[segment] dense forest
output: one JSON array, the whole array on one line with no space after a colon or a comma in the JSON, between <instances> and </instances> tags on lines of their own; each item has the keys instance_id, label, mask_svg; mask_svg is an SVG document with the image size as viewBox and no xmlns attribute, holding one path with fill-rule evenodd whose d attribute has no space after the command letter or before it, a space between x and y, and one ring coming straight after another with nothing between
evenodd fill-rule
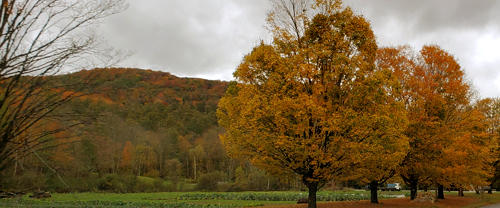
<instances>
[{"instance_id":1,"label":"dense forest","mask_svg":"<svg viewBox=\"0 0 500 208\"><path fill-rule=\"evenodd\" d=\"M287 189L298 186L298 182L286 178L279 180L252 166L248 162L235 160L228 157L218 137L222 130L218 127L215 113L219 99L224 95L228 82L214 81L195 78L179 78L168 73L148 70L117 68L102 69L85 70L71 74L45 77L56 91L70 94L73 98L53 114L59 118L42 121L44 130L65 129L45 138L46 143L27 157L15 161L1 172L1 185L4 189L21 190L80 191L103 191L126 192L149 191L217 190L256 190Z\"/></svg>"}]
</instances>

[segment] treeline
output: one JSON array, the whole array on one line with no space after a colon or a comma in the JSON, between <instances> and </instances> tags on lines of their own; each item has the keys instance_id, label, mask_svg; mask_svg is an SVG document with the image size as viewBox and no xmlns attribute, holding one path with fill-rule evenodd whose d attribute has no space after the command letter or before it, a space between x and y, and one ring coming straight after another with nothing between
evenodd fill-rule
<instances>
[{"instance_id":1,"label":"treeline","mask_svg":"<svg viewBox=\"0 0 500 208\"><path fill-rule=\"evenodd\" d=\"M62 119L48 120L37 130L46 131L65 129L43 139L43 148L18 159L1 172L1 189L25 190L76 191L102 191L125 192L159 191L220 190L284 190L301 186L294 178L281 179L273 177L243 161L232 159L227 156L218 136L223 130L218 127L215 113L218 101L227 88L227 82L188 78L178 78L168 73L135 69L110 68L104 69L86 70L66 75L47 77L54 90L63 94L70 94L74 97L70 102L59 108L53 116Z\"/></svg>"}]
</instances>

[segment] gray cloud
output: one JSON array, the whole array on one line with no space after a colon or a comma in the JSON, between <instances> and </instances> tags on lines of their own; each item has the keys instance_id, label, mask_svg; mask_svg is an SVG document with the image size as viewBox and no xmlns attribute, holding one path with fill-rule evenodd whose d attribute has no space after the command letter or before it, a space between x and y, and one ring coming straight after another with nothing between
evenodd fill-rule
<instances>
[{"instance_id":1,"label":"gray cloud","mask_svg":"<svg viewBox=\"0 0 500 208\"><path fill-rule=\"evenodd\" d=\"M99 30L115 48L134 51L134 55L120 65L130 67L148 68L170 72L176 75L228 80L232 78L232 73L245 54L262 39L269 40L269 35L264 28L266 14L270 5L268 0L163 0L129 0L130 6L127 11L109 18ZM482 97L500 96L500 11L500 0L482 0L478 1L462 0L345 0L345 4L367 17L371 23L381 46L388 46L408 44L417 49L424 44L437 44L454 54L466 71L466 74Z\"/></svg>"},{"instance_id":2,"label":"gray cloud","mask_svg":"<svg viewBox=\"0 0 500 208\"><path fill-rule=\"evenodd\" d=\"M413 1L409 0L379 0L375 1L361 0L349 0L345 3L365 16L371 21L374 30L378 39L379 45L388 46L407 44L418 50L423 44L437 44L455 56L466 72L466 77L471 81L482 97L489 97L500 96L500 11L500 1L492 0L471 1L467 0L442 0L438 1L428 0Z\"/></svg>"},{"instance_id":3,"label":"gray cloud","mask_svg":"<svg viewBox=\"0 0 500 208\"><path fill-rule=\"evenodd\" d=\"M499 9L500 3L495 0L482 0L478 1L462 0L442 0L438 1L432 0L421 0L417 1L405 0L378 0L374 1L364 0L348 0L346 3L356 9L362 11L366 16L381 20L396 19L401 22L411 24L413 29L420 32L426 32L440 30L449 28L458 29L462 28L464 29L481 28L488 24L496 22L500 17ZM383 20L382 22L373 22L376 24L384 24Z\"/></svg>"},{"instance_id":4,"label":"gray cloud","mask_svg":"<svg viewBox=\"0 0 500 208\"><path fill-rule=\"evenodd\" d=\"M219 74L217 78L230 79L235 66L246 52L265 34L263 26L266 10L261 6L266 5L266 0L252 1L232 1L222 0L200 1L180 1L149 0L145 1L130 1L128 10L109 19L102 27L102 32L115 47L132 50L134 55L120 65L168 71L181 76L197 76L204 75L209 78L211 74Z\"/></svg>"}]
</instances>

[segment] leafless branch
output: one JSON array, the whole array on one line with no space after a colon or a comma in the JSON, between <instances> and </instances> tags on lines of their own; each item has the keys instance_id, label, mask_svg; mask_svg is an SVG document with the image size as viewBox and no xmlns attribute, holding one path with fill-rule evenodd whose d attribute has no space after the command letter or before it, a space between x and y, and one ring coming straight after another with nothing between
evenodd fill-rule
<instances>
[{"instance_id":1,"label":"leafless branch","mask_svg":"<svg viewBox=\"0 0 500 208\"><path fill-rule=\"evenodd\" d=\"M26 149L30 152L46 143L46 138L50 135L58 133L65 128L80 123L77 121L71 122L61 129L45 130L39 127L42 120L56 117L55 111L74 97L76 93L65 93L57 90L57 86L45 77L55 75L70 67L83 67L76 64L81 60L90 60L97 52L102 50L91 27L96 24L103 18L121 11L126 7L124 0L2 0L0 7L0 170L4 168L13 153L19 150ZM109 60L117 59L110 56ZM30 137L25 136L30 132Z\"/></svg>"}]
</instances>

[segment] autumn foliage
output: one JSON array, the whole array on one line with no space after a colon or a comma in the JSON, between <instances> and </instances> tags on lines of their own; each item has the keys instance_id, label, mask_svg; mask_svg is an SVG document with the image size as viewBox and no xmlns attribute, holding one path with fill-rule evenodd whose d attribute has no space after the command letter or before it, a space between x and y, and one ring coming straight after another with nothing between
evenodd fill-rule
<instances>
[{"instance_id":1,"label":"autumn foliage","mask_svg":"<svg viewBox=\"0 0 500 208\"><path fill-rule=\"evenodd\" d=\"M466 184L484 185L492 173L491 166L496 144L486 132L487 127L480 113L472 107L470 86L465 82L463 70L453 56L437 46L424 46L417 54L407 47L378 49L370 25L363 17L356 15L348 8L343 8L340 1L319 1L278 1L268 19L274 39L271 44L261 43L246 55L234 74L236 81L232 83L219 103L218 113L219 123L227 131L220 137L231 156L247 159L270 172L277 174L298 174L309 190L309 207L315 207L315 193L324 183L334 179L359 178L372 185L372 194L376 194L377 187L397 174L411 187L413 200L418 188L434 186L464 188ZM371 202L377 202L376 195Z\"/></svg>"},{"instance_id":2,"label":"autumn foliage","mask_svg":"<svg viewBox=\"0 0 500 208\"><path fill-rule=\"evenodd\" d=\"M128 179L130 188L116 182L115 178L125 179L132 176L156 177L165 180L181 181L185 178L193 180L207 173L230 168L231 160L225 154L219 140L215 112L218 101L226 89L227 82L206 80L193 78L180 78L167 73L148 70L117 68L100 68L102 69L85 70L71 74L45 77L51 86L51 90L63 95L72 95L73 99L53 112L58 115L70 115L64 119L49 117L43 120L22 138L43 137L34 144L38 147L37 152L41 158L49 164L49 168L29 150L14 152L13 157L17 162L9 164L6 170L1 172L0 183L2 187L23 190L33 187L53 191L69 191L67 190L90 191L95 190L124 192L139 191L133 181ZM144 190L153 191L177 190L176 185L150 187ZM34 185L27 177L48 178ZM62 184L50 167L57 171L69 186ZM190 153L195 149L203 149L195 158ZM81 123L71 128L65 127L74 123ZM53 132L49 136L43 132ZM20 146L25 144L18 140Z\"/></svg>"},{"instance_id":3,"label":"autumn foliage","mask_svg":"<svg viewBox=\"0 0 500 208\"><path fill-rule=\"evenodd\" d=\"M471 184L479 185L486 185L486 181L492 172L490 167L492 158L494 160L495 139L487 135L483 115L472 106L470 86L465 82L463 70L453 56L437 46L424 46L418 54L407 47L393 48L383 48L378 51L378 67L391 69L402 85L403 92L401 98L404 102L408 113L409 125L405 132L410 140L410 148L401 166L401 176L412 189L412 198L414 198L418 187L427 187L435 185L441 189L454 187L462 189Z\"/></svg>"},{"instance_id":4,"label":"autumn foliage","mask_svg":"<svg viewBox=\"0 0 500 208\"><path fill-rule=\"evenodd\" d=\"M411 199L415 199L418 189L438 189L438 198L444 198L443 189L478 190L484 186L499 187L500 167L498 146L500 137L500 98L481 99L475 97L472 87L465 79L464 70L452 54L436 45L426 45L417 51L409 46L379 47L368 20L342 5L341 0L275 0L267 21L274 40L269 43L261 41L246 55L234 73L235 81L229 82L177 77L165 72L124 68L102 68L55 76L44 76L39 79L47 82L49 92L43 93L33 89L38 96L22 101L28 103L36 101L29 99L60 95L66 102L51 113L55 115L81 115L82 120L71 118L66 120L43 118L28 131L23 131L10 147L21 147L30 141L23 138L36 138L38 152L25 148L7 148L9 162L0 162L5 169L0 172L0 187L47 189L59 191L112 191L116 192L165 191L217 190L221 191L309 189L309 207L316 207L316 192L329 183L356 184L357 188L368 186L371 190L371 203L378 203L377 189L391 182L404 182L411 191ZM19 100L5 100L12 106L19 106ZM23 94L23 90L11 93Z\"/></svg>"},{"instance_id":5,"label":"autumn foliage","mask_svg":"<svg viewBox=\"0 0 500 208\"><path fill-rule=\"evenodd\" d=\"M398 94L397 83L390 79L390 71L375 70L375 62L377 47L374 36L369 24L363 17L355 15L349 8L343 9L336 3L325 5L318 0L317 6L329 6L325 13L321 13L306 21L303 37L292 38L284 30L276 29L273 43L269 45L262 43L254 48L244 59L234 74L236 81L230 85L225 97L220 100L218 110L219 124L226 129L226 133L220 137L230 154L248 159L256 165L276 174L294 173L299 175L309 190L309 207L315 207L315 195L317 190L330 180L339 178L356 167L370 168L377 165L393 169L403 157L407 144L403 131L406 121L403 103L399 102L393 94ZM380 173L374 172L368 176L369 180L380 180L388 174L385 169ZM383 156L379 153L388 153Z\"/></svg>"}]
</instances>

